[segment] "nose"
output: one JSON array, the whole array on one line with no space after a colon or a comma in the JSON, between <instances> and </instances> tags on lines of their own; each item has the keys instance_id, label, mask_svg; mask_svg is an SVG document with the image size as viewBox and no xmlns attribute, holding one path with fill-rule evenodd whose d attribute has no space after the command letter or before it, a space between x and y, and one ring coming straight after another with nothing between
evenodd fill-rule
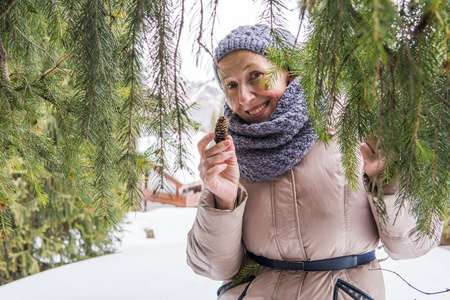
<instances>
[{"instance_id":1,"label":"nose","mask_svg":"<svg viewBox=\"0 0 450 300\"><path fill-rule=\"evenodd\" d=\"M239 102L241 105L245 105L251 102L255 97L252 88L245 84L244 84L240 86L239 93Z\"/></svg>"}]
</instances>

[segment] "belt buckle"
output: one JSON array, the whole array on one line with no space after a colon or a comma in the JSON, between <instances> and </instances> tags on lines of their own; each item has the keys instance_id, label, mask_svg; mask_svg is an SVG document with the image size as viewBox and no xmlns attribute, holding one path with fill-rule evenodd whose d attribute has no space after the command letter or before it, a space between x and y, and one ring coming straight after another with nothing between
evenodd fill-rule
<instances>
[{"instance_id":1,"label":"belt buckle","mask_svg":"<svg viewBox=\"0 0 450 300\"><path fill-rule=\"evenodd\" d=\"M358 255L353 255L352 264L354 265L351 267L355 267L358 266Z\"/></svg>"}]
</instances>

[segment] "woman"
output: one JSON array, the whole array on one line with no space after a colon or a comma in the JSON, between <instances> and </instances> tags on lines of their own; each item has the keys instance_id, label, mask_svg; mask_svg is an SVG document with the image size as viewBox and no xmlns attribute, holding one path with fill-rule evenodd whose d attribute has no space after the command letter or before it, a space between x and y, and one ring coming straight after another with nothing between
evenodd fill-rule
<instances>
[{"instance_id":1,"label":"woman","mask_svg":"<svg viewBox=\"0 0 450 300\"><path fill-rule=\"evenodd\" d=\"M396 186L392 183L383 186L388 220L384 226L378 223L379 217L376 208L377 198L367 193L361 175L358 191L353 191L347 187L341 163L341 153L334 137L327 145L317 140L308 120L299 82L285 70L279 71L274 81L268 87L263 80L275 66L265 58L267 48L271 45L272 36L269 28L262 25L238 27L220 42L215 52L215 58L218 64L216 72L226 96L225 114L229 119L230 136L225 141L208 148L214 137L214 133L207 134L198 144L201 160L199 168L205 189L201 197L195 222L188 236L187 259L194 272L213 279L226 281L218 293L220 299L301 299L385 299L384 283L379 265L373 253L380 239L390 256L395 259L413 258L424 254L437 245L438 238L416 240L415 219L403 207L394 225ZM361 171L369 182L379 171L382 165L376 158L367 144L363 144L361 150L364 161ZM240 284L228 283L248 261L256 261L260 266L255 277ZM292 44L295 37L284 31L284 41ZM330 135L335 133L330 127Z\"/></svg>"}]
</instances>

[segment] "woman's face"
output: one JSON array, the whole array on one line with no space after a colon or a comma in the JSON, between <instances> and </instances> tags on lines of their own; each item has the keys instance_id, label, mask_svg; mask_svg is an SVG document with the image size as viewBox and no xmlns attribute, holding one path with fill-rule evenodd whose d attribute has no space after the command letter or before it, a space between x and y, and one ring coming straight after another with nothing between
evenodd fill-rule
<instances>
[{"instance_id":1,"label":"woman's face","mask_svg":"<svg viewBox=\"0 0 450 300\"><path fill-rule=\"evenodd\" d=\"M238 50L226 55L218 64L218 70L220 79L225 91L228 106L245 121L248 123L259 123L269 121L271 115L274 111L287 86L294 78L285 71L278 72L276 80L266 84L263 80L268 72L273 70L274 64L261 55L247 50Z\"/></svg>"}]
</instances>

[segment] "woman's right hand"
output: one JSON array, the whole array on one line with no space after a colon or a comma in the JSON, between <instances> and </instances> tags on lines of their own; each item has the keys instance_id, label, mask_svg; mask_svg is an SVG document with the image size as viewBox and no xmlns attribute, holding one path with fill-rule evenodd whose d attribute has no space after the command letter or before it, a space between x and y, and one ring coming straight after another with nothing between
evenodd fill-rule
<instances>
[{"instance_id":1,"label":"woman's right hand","mask_svg":"<svg viewBox=\"0 0 450 300\"><path fill-rule=\"evenodd\" d=\"M231 136L228 136L226 140L208 148L209 143L214 139L215 133L211 132L200 140L198 144L198 150L201 156L199 167L200 176L203 182L204 186L214 194L216 199L216 208L221 209L227 209L232 210L237 197L237 193L239 181L239 169L235 152L235 148Z\"/></svg>"}]
</instances>

